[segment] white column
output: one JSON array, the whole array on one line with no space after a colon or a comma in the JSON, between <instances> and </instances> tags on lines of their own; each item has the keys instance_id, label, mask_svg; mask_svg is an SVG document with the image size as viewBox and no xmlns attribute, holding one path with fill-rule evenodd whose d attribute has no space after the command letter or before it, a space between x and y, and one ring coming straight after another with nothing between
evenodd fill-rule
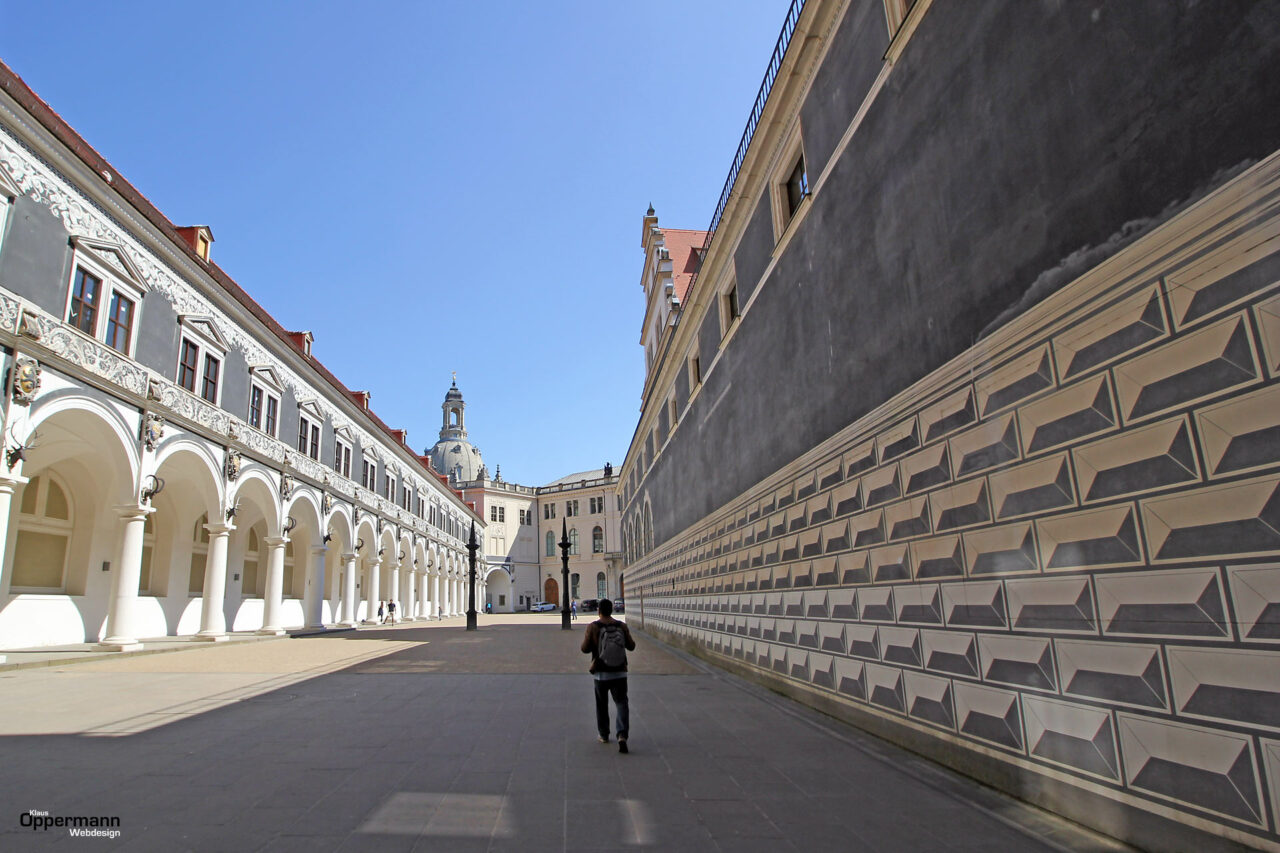
<instances>
[{"instance_id":1,"label":"white column","mask_svg":"<svg viewBox=\"0 0 1280 853\"><path fill-rule=\"evenodd\" d=\"M343 602L343 617L342 624L349 627L353 627L357 624L356 619L357 606L356 597L356 554L349 552L342 554L342 559L344 575L344 588L342 594Z\"/></svg>"},{"instance_id":2,"label":"white column","mask_svg":"<svg viewBox=\"0 0 1280 853\"><path fill-rule=\"evenodd\" d=\"M324 545L311 548L311 558L307 573L306 589L304 595L304 622L309 627L323 627L323 612L325 577L325 557L327 549Z\"/></svg>"},{"instance_id":3,"label":"white column","mask_svg":"<svg viewBox=\"0 0 1280 853\"><path fill-rule=\"evenodd\" d=\"M267 572L264 590L264 609L263 626L257 633L265 635L284 636L281 624L283 577L285 552L288 538L270 536L263 539L268 548Z\"/></svg>"},{"instance_id":4,"label":"white column","mask_svg":"<svg viewBox=\"0 0 1280 853\"><path fill-rule=\"evenodd\" d=\"M438 619L440 614L439 612L440 598L440 577L438 567L435 571L430 573L428 579L430 590L430 602L429 617Z\"/></svg>"},{"instance_id":5,"label":"white column","mask_svg":"<svg viewBox=\"0 0 1280 853\"><path fill-rule=\"evenodd\" d=\"M401 603L398 599L400 595L400 570L399 563L395 562L391 567L388 588L388 599L396 601L397 609L396 621L399 621L402 615L402 611Z\"/></svg>"},{"instance_id":6,"label":"white column","mask_svg":"<svg viewBox=\"0 0 1280 853\"><path fill-rule=\"evenodd\" d=\"M224 609L229 533L235 529L233 525L223 522L215 522L204 525L209 534L209 545L207 554L202 599L201 628L194 639L202 641L222 641L227 639Z\"/></svg>"},{"instance_id":7,"label":"white column","mask_svg":"<svg viewBox=\"0 0 1280 853\"><path fill-rule=\"evenodd\" d=\"M405 621L411 621L415 620L416 598L416 574L411 561L406 561L403 566L405 580L404 615Z\"/></svg>"},{"instance_id":8,"label":"white column","mask_svg":"<svg viewBox=\"0 0 1280 853\"><path fill-rule=\"evenodd\" d=\"M155 509L130 505L115 507L123 523L120 547L112 579L111 597L109 603L105 636L99 645L115 651L128 651L143 648L134 635L136 631L134 612L140 579L144 529L146 517ZM7 524L8 513L4 515Z\"/></svg>"},{"instance_id":9,"label":"white column","mask_svg":"<svg viewBox=\"0 0 1280 853\"><path fill-rule=\"evenodd\" d=\"M12 497L16 486L28 483L28 478L16 475L0 473L0 555L7 553L8 529ZM2 560L0 560L0 588L4 587L4 568ZM0 664L5 662L6 656L0 654Z\"/></svg>"},{"instance_id":10,"label":"white column","mask_svg":"<svg viewBox=\"0 0 1280 853\"><path fill-rule=\"evenodd\" d=\"M367 593L369 603L366 621L376 624L378 620L377 612L378 606L381 602L380 583L380 560L376 558L369 563L369 579Z\"/></svg>"},{"instance_id":11,"label":"white column","mask_svg":"<svg viewBox=\"0 0 1280 853\"><path fill-rule=\"evenodd\" d=\"M429 592L429 576L425 570L418 575L419 588L418 605L418 617L422 619L429 619L429 602L428 598Z\"/></svg>"}]
</instances>

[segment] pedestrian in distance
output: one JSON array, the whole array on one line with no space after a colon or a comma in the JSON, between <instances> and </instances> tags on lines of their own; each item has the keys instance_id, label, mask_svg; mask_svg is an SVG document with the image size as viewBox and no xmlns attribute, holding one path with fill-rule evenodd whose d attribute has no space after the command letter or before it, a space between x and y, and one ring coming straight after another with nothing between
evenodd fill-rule
<instances>
[{"instance_id":1,"label":"pedestrian in distance","mask_svg":"<svg viewBox=\"0 0 1280 853\"><path fill-rule=\"evenodd\" d=\"M396 603L392 600L387 602L388 619L392 625L396 624L396 620L395 616L396 610Z\"/></svg>"},{"instance_id":2,"label":"pedestrian in distance","mask_svg":"<svg viewBox=\"0 0 1280 853\"><path fill-rule=\"evenodd\" d=\"M384 606L384 602L380 601L377 613L378 620L380 624L385 624L386 619Z\"/></svg>"},{"instance_id":3,"label":"pedestrian in distance","mask_svg":"<svg viewBox=\"0 0 1280 853\"><path fill-rule=\"evenodd\" d=\"M600 618L588 625L581 648L582 653L591 655L590 672L593 676L597 726L600 743L607 743L609 739L609 725L608 702L611 694L616 710L616 734L620 753L628 753L629 712L627 671L627 652L636 649L635 643L626 624L612 618L613 604L609 599L601 599L599 603Z\"/></svg>"},{"instance_id":4,"label":"pedestrian in distance","mask_svg":"<svg viewBox=\"0 0 1280 853\"><path fill-rule=\"evenodd\" d=\"M578 604L576 600L571 602L571 620L575 620L578 612Z\"/></svg>"}]
</instances>

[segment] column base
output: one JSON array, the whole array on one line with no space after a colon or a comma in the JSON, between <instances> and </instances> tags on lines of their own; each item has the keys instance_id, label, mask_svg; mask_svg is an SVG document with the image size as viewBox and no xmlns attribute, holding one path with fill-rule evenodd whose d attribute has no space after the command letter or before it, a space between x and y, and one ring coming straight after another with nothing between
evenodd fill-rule
<instances>
[{"instance_id":1,"label":"column base","mask_svg":"<svg viewBox=\"0 0 1280 853\"><path fill-rule=\"evenodd\" d=\"M255 632L256 635L265 636L286 636L286 632L284 630L277 628L264 627Z\"/></svg>"},{"instance_id":2,"label":"column base","mask_svg":"<svg viewBox=\"0 0 1280 853\"><path fill-rule=\"evenodd\" d=\"M356 620L352 619L353 620L345 620L339 623L342 627L347 627L352 628L356 627L361 623Z\"/></svg>"},{"instance_id":3,"label":"column base","mask_svg":"<svg viewBox=\"0 0 1280 853\"><path fill-rule=\"evenodd\" d=\"M193 640L200 642L220 642L227 641L230 637L224 633L218 634L198 634L194 636Z\"/></svg>"},{"instance_id":4,"label":"column base","mask_svg":"<svg viewBox=\"0 0 1280 853\"><path fill-rule=\"evenodd\" d=\"M122 652L129 652L143 649L143 644L135 640L129 639L109 639L98 642L98 646L104 650Z\"/></svg>"}]
</instances>

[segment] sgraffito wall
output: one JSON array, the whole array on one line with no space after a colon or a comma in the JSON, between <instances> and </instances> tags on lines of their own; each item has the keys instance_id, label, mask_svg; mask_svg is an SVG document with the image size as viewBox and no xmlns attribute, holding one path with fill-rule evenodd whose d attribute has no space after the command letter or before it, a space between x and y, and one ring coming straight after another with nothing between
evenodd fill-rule
<instances>
[{"instance_id":1,"label":"sgraffito wall","mask_svg":"<svg viewBox=\"0 0 1280 853\"><path fill-rule=\"evenodd\" d=\"M1264 161L638 560L628 571L628 611L647 631L672 638L836 714L1104 831L1163 848L1189 844L1193 827L1224 840L1277 848L1280 805L1280 160L1279 156Z\"/></svg>"}]
</instances>

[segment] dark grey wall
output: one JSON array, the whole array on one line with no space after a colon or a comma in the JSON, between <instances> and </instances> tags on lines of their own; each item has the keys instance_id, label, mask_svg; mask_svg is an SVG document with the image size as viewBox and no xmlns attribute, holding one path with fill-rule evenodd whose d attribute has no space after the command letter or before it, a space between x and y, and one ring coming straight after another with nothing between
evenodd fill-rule
<instances>
[{"instance_id":1,"label":"dark grey wall","mask_svg":"<svg viewBox=\"0 0 1280 853\"><path fill-rule=\"evenodd\" d=\"M739 300L741 307L745 305L758 286L771 257L774 246L772 224L772 214L767 193L761 196L745 230L743 237L735 253L734 263L739 291Z\"/></svg>"},{"instance_id":2,"label":"dark grey wall","mask_svg":"<svg viewBox=\"0 0 1280 853\"><path fill-rule=\"evenodd\" d=\"M811 187L821 173L881 70L883 55L889 42L882 0L861 0L850 7L839 27L828 56L815 76L815 82L801 110L801 122L806 169Z\"/></svg>"},{"instance_id":3,"label":"dark grey wall","mask_svg":"<svg viewBox=\"0 0 1280 853\"><path fill-rule=\"evenodd\" d=\"M247 420L248 416L249 390L249 371L247 362L242 352L233 348L228 351L223 365L224 375L221 401L223 408L235 416Z\"/></svg>"},{"instance_id":4,"label":"dark grey wall","mask_svg":"<svg viewBox=\"0 0 1280 853\"><path fill-rule=\"evenodd\" d=\"M931 6L862 125L780 259L689 414L697 428L680 430L633 500L651 495L657 545L968 347L1009 306L1029 307L1024 292L1081 246L1099 246L1093 264L1121 247L1110 239L1128 222L1154 224L1174 204L1219 181L1224 170L1268 156L1280 144L1280 5L1225 0L1212 4L1142 0L1104 6L994 1L981 4L942 3ZM883 19L865 14L857 25L838 28L828 61L807 100L811 113L857 100ZM758 209L738 254L739 285L749 292L748 272L762 255Z\"/></svg>"},{"instance_id":5,"label":"dark grey wall","mask_svg":"<svg viewBox=\"0 0 1280 853\"><path fill-rule=\"evenodd\" d=\"M135 350L136 360L172 380L176 379L180 330L177 313L161 293L150 292L145 294L139 309L137 338ZM226 385L231 372L228 365L223 366L223 403L229 402Z\"/></svg>"},{"instance_id":6,"label":"dark grey wall","mask_svg":"<svg viewBox=\"0 0 1280 853\"><path fill-rule=\"evenodd\" d=\"M67 291L66 286L70 278L71 247L68 233L57 216L53 215L48 207L26 196L17 197L10 212L3 243L0 247L0 283L13 292L29 300L56 317L62 317L66 306Z\"/></svg>"}]
</instances>

